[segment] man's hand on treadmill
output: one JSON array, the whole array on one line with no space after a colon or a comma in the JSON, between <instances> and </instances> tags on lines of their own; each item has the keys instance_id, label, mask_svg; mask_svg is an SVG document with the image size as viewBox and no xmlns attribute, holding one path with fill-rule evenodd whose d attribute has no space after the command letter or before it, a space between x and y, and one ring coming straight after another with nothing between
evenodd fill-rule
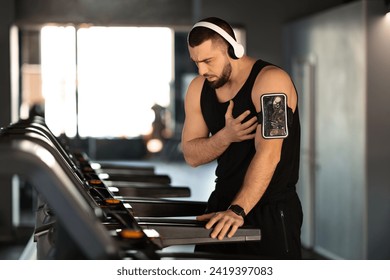
<instances>
[{"instance_id":1,"label":"man's hand on treadmill","mask_svg":"<svg viewBox=\"0 0 390 280\"><path fill-rule=\"evenodd\" d=\"M198 215L196 219L199 221L208 221L205 226L206 229L210 229L213 228L211 235L212 238L218 238L218 240L222 240L226 236L229 238L233 237L236 232L244 223L244 219L230 210L219 212L214 213L210 213L199 216Z\"/></svg>"}]
</instances>

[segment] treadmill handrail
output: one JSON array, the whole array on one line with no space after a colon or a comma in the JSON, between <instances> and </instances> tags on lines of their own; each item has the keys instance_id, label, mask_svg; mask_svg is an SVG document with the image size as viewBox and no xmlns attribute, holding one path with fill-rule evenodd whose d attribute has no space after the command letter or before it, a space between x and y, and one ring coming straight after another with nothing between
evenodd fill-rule
<instances>
[{"instance_id":1,"label":"treadmill handrail","mask_svg":"<svg viewBox=\"0 0 390 280\"><path fill-rule=\"evenodd\" d=\"M72 181L54 157L44 148L38 144L26 139L13 139L11 140L2 138L0 141L0 174L9 175L17 174L28 179L34 186L45 198L55 212L57 217L64 224L75 241L90 259L115 259L119 258L117 245L115 244L105 228L99 220L90 205L86 202L84 197L76 190Z\"/></svg>"}]
</instances>

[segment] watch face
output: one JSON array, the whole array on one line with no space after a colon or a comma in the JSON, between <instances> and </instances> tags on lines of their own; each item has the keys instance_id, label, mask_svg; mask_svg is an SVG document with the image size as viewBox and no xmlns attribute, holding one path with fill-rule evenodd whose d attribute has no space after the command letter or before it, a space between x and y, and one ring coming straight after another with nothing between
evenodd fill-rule
<instances>
[{"instance_id":1,"label":"watch face","mask_svg":"<svg viewBox=\"0 0 390 280\"><path fill-rule=\"evenodd\" d=\"M232 209L235 213L240 214L242 213L242 209L239 208L241 207L235 206L233 207L232 208Z\"/></svg>"},{"instance_id":2,"label":"watch face","mask_svg":"<svg viewBox=\"0 0 390 280\"><path fill-rule=\"evenodd\" d=\"M242 207L241 207L237 205L232 205L228 208L231 210L236 214L241 216L244 217L245 217L245 213Z\"/></svg>"}]
</instances>

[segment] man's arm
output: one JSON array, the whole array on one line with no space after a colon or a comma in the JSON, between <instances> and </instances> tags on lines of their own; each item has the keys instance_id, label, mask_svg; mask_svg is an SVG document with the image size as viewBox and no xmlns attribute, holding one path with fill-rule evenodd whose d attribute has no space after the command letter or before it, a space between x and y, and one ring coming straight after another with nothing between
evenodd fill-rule
<instances>
[{"instance_id":1,"label":"man's arm","mask_svg":"<svg viewBox=\"0 0 390 280\"><path fill-rule=\"evenodd\" d=\"M186 94L185 105L185 112L186 116L182 133L182 149L186 162L193 167L213 161L221 155L229 146L233 142L238 142L249 139L254 138L254 134L250 133L256 128L256 118L253 118L243 123L241 122L249 115L250 111L246 111L236 118L233 118L232 112L234 104L231 100L225 116L225 127L215 134L210 137L208 129L201 112L200 103L200 97L204 79L201 77L196 77L191 83Z\"/></svg>"},{"instance_id":2,"label":"man's arm","mask_svg":"<svg viewBox=\"0 0 390 280\"><path fill-rule=\"evenodd\" d=\"M259 124L256 134L255 140L256 152L246 173L242 187L234 199L231 204L238 204L244 209L245 213L249 213L252 209L260 200L267 188L278 164L280 160L283 139L263 139L261 132L261 127ZM258 112L261 110L260 105L260 98L262 94L269 93L278 93L282 92L286 94L288 99L288 105L295 110L297 99L295 89L288 75L283 71L279 69L271 67L266 69L257 79L252 94L252 99ZM210 228L215 227L210 237L222 239L226 236L232 237L240 226L244 224L243 218L229 210L216 213L206 214L198 217L197 220L209 220L205 228Z\"/></svg>"}]
</instances>

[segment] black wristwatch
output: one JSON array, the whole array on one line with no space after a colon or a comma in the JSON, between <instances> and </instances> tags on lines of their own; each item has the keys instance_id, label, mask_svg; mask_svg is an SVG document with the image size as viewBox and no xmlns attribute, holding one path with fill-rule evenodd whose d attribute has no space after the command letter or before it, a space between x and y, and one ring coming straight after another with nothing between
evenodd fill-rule
<instances>
[{"instance_id":1,"label":"black wristwatch","mask_svg":"<svg viewBox=\"0 0 390 280\"><path fill-rule=\"evenodd\" d=\"M246 215L246 214L244 210L241 206L237 205L230 205L228 208L228 210L230 210L234 212L234 213L243 217L244 219Z\"/></svg>"}]
</instances>

